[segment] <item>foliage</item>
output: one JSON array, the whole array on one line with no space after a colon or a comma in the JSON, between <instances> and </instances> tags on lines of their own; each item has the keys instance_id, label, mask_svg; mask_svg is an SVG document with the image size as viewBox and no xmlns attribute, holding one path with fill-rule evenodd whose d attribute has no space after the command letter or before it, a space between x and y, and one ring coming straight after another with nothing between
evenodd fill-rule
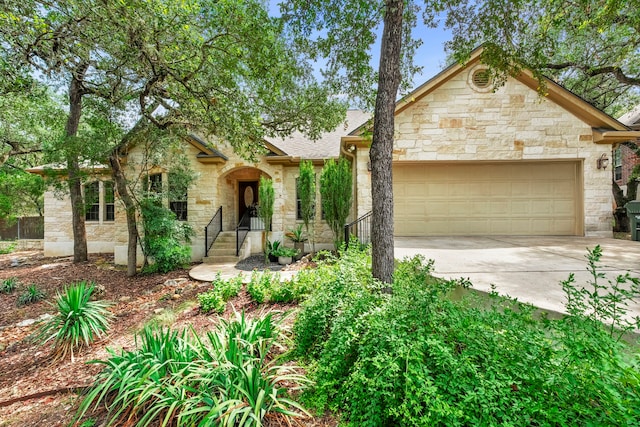
<instances>
[{"instance_id":1,"label":"foliage","mask_svg":"<svg viewBox=\"0 0 640 427\"><path fill-rule=\"evenodd\" d=\"M0 254L9 254L13 252L16 248L17 246L17 242L12 242L7 245L3 245L3 247L0 247Z\"/></svg>"},{"instance_id":2,"label":"foliage","mask_svg":"<svg viewBox=\"0 0 640 427\"><path fill-rule=\"evenodd\" d=\"M339 248L344 241L344 237L343 228L350 211L352 203L352 176L350 164L345 158L340 158L337 164L332 158L325 162L320 179L320 190L322 201L322 206L325 219L333 232L334 236L335 247Z\"/></svg>"},{"instance_id":3,"label":"foliage","mask_svg":"<svg viewBox=\"0 0 640 427\"><path fill-rule=\"evenodd\" d=\"M177 332L166 329L145 329L137 338L137 351L110 352L109 360L95 362L106 365L80 405L77 420L92 409L104 404L109 412L107 426L128 422L143 427L151 425L168 426L218 425L259 426L267 419L286 423L290 417L299 417L304 411L300 405L286 396L286 387L301 387L308 383L305 377L294 372L295 366L279 366L270 349L277 344L279 324L271 314L254 320L236 313L235 321L222 320L214 332L208 332L203 340L192 331Z\"/></svg>"},{"instance_id":4,"label":"foliage","mask_svg":"<svg viewBox=\"0 0 640 427\"><path fill-rule=\"evenodd\" d=\"M340 409L346 425L361 426L393 425L404 426L429 425L633 425L640 415L640 362L618 338L611 336L609 326L587 318L593 310L598 310L597 318L610 320L614 312L603 305L586 305L582 314L575 303L574 314L560 320L539 319L534 307L492 293L486 297L471 291L460 299L452 298L457 282L434 279L430 274L433 264L419 257L402 261L397 265L391 294L381 293L366 268L368 256L348 251L333 267L333 273L317 280L323 280L305 302L294 326L296 354L310 360L316 386L306 394L306 401L320 409Z\"/></svg>"},{"instance_id":5,"label":"foliage","mask_svg":"<svg viewBox=\"0 0 640 427\"><path fill-rule=\"evenodd\" d=\"M0 286L0 293L9 294L13 292L15 290L18 283L18 279L15 277L10 277L8 278L3 280L1 285Z\"/></svg>"},{"instance_id":6,"label":"foliage","mask_svg":"<svg viewBox=\"0 0 640 427\"><path fill-rule=\"evenodd\" d=\"M223 313L228 300L237 295L242 287L242 275L226 280L222 279L219 272L212 283L213 289L207 291L197 295L201 311L204 313L208 313L212 311L219 313Z\"/></svg>"},{"instance_id":7,"label":"foliage","mask_svg":"<svg viewBox=\"0 0 640 427\"><path fill-rule=\"evenodd\" d=\"M607 279L607 284L601 284L606 277L604 273L600 270L601 266L602 248L598 245L589 251L586 256L588 263L587 269L591 275L588 288L582 287L578 288L575 283L575 277L572 272L566 280L560 283L567 298L566 310L572 317L585 322L607 323L610 335L618 340L627 332L640 329L640 317L636 316L632 320L628 315L629 303L640 298L640 279L631 276L629 272L616 276L614 280Z\"/></svg>"},{"instance_id":8,"label":"foliage","mask_svg":"<svg viewBox=\"0 0 640 427\"><path fill-rule=\"evenodd\" d=\"M17 299L17 305L22 306L32 304L44 299L46 295L43 291L38 288L36 284L29 285Z\"/></svg>"},{"instance_id":9,"label":"foliage","mask_svg":"<svg viewBox=\"0 0 640 427\"><path fill-rule=\"evenodd\" d=\"M272 180L261 176L260 178L258 191L259 195L258 215L263 221L265 229L265 242L268 242L269 233L271 230L271 223L274 210L274 205L275 197ZM265 265L268 261L268 257L269 253L265 245L264 251L265 257Z\"/></svg>"},{"instance_id":10,"label":"foliage","mask_svg":"<svg viewBox=\"0 0 640 427\"><path fill-rule=\"evenodd\" d=\"M12 166L0 166L0 218L12 220L16 219L22 216L26 216L36 214L41 216L44 212L44 199L43 197L45 185L43 178L39 176L21 170L17 170Z\"/></svg>"},{"instance_id":11,"label":"foliage","mask_svg":"<svg viewBox=\"0 0 640 427\"><path fill-rule=\"evenodd\" d=\"M91 299L96 284L83 281L65 287L63 293L57 293L56 299L57 313L40 328L39 335L44 343L54 339L54 352L57 358L64 358L69 354L73 360L75 351L94 342L96 338L100 338L107 332L112 314L107 310L111 303Z\"/></svg>"},{"instance_id":12,"label":"foliage","mask_svg":"<svg viewBox=\"0 0 640 427\"><path fill-rule=\"evenodd\" d=\"M278 251L282 242L278 240L272 242L267 239L265 244L266 248L267 255L272 254L277 251Z\"/></svg>"},{"instance_id":13,"label":"foliage","mask_svg":"<svg viewBox=\"0 0 640 427\"><path fill-rule=\"evenodd\" d=\"M188 244L194 232L189 224L177 220L173 212L161 205L157 198L151 197L141 201L141 206L144 235L141 242L145 253L155 262L145 269L150 272L158 272L165 273L188 265L191 259L191 248Z\"/></svg>"},{"instance_id":14,"label":"foliage","mask_svg":"<svg viewBox=\"0 0 640 427\"><path fill-rule=\"evenodd\" d=\"M270 253L274 256L281 257L293 257L295 256L299 253L296 249L283 246L281 246L276 250Z\"/></svg>"},{"instance_id":15,"label":"foliage","mask_svg":"<svg viewBox=\"0 0 640 427\"><path fill-rule=\"evenodd\" d=\"M300 224L295 228L286 233L285 232L285 236L295 243L301 243L307 241L307 238L303 237L302 224Z\"/></svg>"},{"instance_id":16,"label":"foliage","mask_svg":"<svg viewBox=\"0 0 640 427\"><path fill-rule=\"evenodd\" d=\"M310 292L317 285L315 275L303 270L299 272L296 276L289 281L283 281L278 273L274 273L268 270L261 271L254 271L251 276L250 280L247 284L247 291L254 301L260 304L265 302L272 303L284 303L299 302L305 299Z\"/></svg>"},{"instance_id":17,"label":"foliage","mask_svg":"<svg viewBox=\"0 0 640 427\"><path fill-rule=\"evenodd\" d=\"M570 7L563 0L538 0L523 2L514 2L507 0L491 0L492 10L501 12L502 19L492 19L488 10L479 4L460 8L460 13L450 14L447 20L453 31L453 40L448 44L451 50L458 53L457 58L463 59L466 52L482 43L488 49L483 60L497 70L517 68L523 65L544 73L599 108L605 110L616 117L634 107L639 102L640 72L640 54L636 48L640 40L637 24L640 14L637 7L629 2L582 0Z\"/></svg>"},{"instance_id":18,"label":"foliage","mask_svg":"<svg viewBox=\"0 0 640 427\"><path fill-rule=\"evenodd\" d=\"M303 222L308 236L310 236L313 247L313 252L315 252L315 236L313 224L315 218L316 204L316 176L312 161L304 160L299 163L299 176L297 182L297 193L300 200L300 210L301 218ZM301 225L298 226L299 234L301 238ZM299 242L304 240L292 240Z\"/></svg>"}]
</instances>

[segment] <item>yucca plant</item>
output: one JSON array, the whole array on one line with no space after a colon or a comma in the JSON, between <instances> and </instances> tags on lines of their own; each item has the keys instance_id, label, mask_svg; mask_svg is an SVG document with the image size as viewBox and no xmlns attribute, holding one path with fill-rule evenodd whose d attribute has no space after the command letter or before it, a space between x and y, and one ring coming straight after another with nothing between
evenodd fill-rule
<instances>
[{"instance_id":1,"label":"yucca plant","mask_svg":"<svg viewBox=\"0 0 640 427\"><path fill-rule=\"evenodd\" d=\"M38 288L36 284L30 284L25 290L17 299L17 305L20 306L28 305L39 301L45 298L46 294Z\"/></svg>"},{"instance_id":2,"label":"yucca plant","mask_svg":"<svg viewBox=\"0 0 640 427\"><path fill-rule=\"evenodd\" d=\"M54 354L56 358L65 358L69 353L73 361L75 351L84 346L89 345L97 338L102 337L108 329L112 314L107 310L111 303L104 301L94 301L90 299L96 284L83 281L66 287L62 293L58 292L56 297L57 313L48 321L42 327L39 335L44 343L54 339Z\"/></svg>"}]
</instances>

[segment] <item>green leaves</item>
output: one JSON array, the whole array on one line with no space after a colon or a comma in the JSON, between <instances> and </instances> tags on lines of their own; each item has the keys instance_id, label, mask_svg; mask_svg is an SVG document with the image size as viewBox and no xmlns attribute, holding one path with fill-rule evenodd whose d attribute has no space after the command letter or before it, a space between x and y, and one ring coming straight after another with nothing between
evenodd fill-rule
<instances>
[{"instance_id":1,"label":"green leaves","mask_svg":"<svg viewBox=\"0 0 640 427\"><path fill-rule=\"evenodd\" d=\"M78 420L91 408L104 403L109 411L107 426L133 421L138 426L158 425L163 426L225 425L234 426L261 426L267 418L285 422L291 417L299 417L305 413L301 406L286 395L286 387L302 387L309 383L305 377L295 372L295 367L278 365L270 350L277 340L279 323L271 314L255 319L249 319L237 312L234 320L221 322L215 331L207 333L206 340L202 340L191 331L178 332L169 330L145 329L138 337L138 350L112 354L107 361L96 361L106 366L79 407Z\"/></svg>"},{"instance_id":2,"label":"green leaves","mask_svg":"<svg viewBox=\"0 0 640 427\"><path fill-rule=\"evenodd\" d=\"M320 189L323 213L327 222L334 234L334 239L335 247L338 249L344 240L343 228L350 211L352 203L352 175L350 163L342 156L337 163L332 159L327 160L321 173L320 182Z\"/></svg>"},{"instance_id":3,"label":"green leaves","mask_svg":"<svg viewBox=\"0 0 640 427\"><path fill-rule=\"evenodd\" d=\"M391 295L381 293L381 287L372 282L365 254L356 252L350 247L332 267L332 274L317 275L318 286L303 305L294 327L297 354L309 359L315 386L305 394L305 399L321 410L329 409L339 411L346 425L357 426L395 425L399 426L502 425L630 425L636 423L640 401L640 367L635 347L628 346L610 333L610 326L599 322L620 309L610 311L600 291L598 304L594 304L592 291L584 304L573 305L570 316L560 320L543 319L534 307L500 295L465 292L461 299L451 294L459 285L431 277L432 263L420 258L406 259L397 264ZM597 265L598 250L589 253L590 269ZM564 285L581 296L580 288Z\"/></svg>"},{"instance_id":4,"label":"green leaves","mask_svg":"<svg viewBox=\"0 0 640 427\"><path fill-rule=\"evenodd\" d=\"M39 332L40 337L44 343L54 339L54 353L57 358L64 358L70 354L73 361L74 352L80 348L91 344L96 338L100 338L105 334L109 327L110 320L112 316L108 309L110 303L103 301L94 301L90 299L96 286L92 283L83 282L65 287L63 293L57 293L56 299L57 313L43 325Z\"/></svg>"}]
</instances>

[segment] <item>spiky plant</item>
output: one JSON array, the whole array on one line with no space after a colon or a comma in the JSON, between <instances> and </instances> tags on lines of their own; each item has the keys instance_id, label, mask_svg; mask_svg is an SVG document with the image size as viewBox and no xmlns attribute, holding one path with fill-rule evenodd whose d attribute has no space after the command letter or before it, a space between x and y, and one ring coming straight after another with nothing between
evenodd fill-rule
<instances>
[{"instance_id":1,"label":"spiky plant","mask_svg":"<svg viewBox=\"0 0 640 427\"><path fill-rule=\"evenodd\" d=\"M30 284L25 290L17 299L17 305L20 306L28 305L39 301L45 298L46 294L38 288L36 284Z\"/></svg>"},{"instance_id":2,"label":"spiky plant","mask_svg":"<svg viewBox=\"0 0 640 427\"><path fill-rule=\"evenodd\" d=\"M75 351L84 346L89 345L97 338L102 337L108 329L112 314L107 310L111 303L104 301L90 301L90 299L96 284L83 281L66 287L62 293L58 292L56 298L57 313L50 320L43 324L39 335L44 343L54 339L54 357L63 358L70 354L73 361Z\"/></svg>"}]
</instances>

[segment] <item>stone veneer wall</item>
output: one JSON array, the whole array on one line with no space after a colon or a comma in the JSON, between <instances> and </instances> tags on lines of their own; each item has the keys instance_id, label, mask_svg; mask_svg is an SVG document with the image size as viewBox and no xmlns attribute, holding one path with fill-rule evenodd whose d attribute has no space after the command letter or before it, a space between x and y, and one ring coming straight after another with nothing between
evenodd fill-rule
<instances>
[{"instance_id":1,"label":"stone veneer wall","mask_svg":"<svg viewBox=\"0 0 640 427\"><path fill-rule=\"evenodd\" d=\"M586 236L611 237L612 206L611 171L596 169L597 158L604 152L609 153L611 146L594 144L592 128L555 103L546 100L517 80L509 78L504 86L495 92L474 90L467 80L476 67L461 72L439 87L398 114L395 123L394 162L417 161L429 162L550 160L559 159L583 160L584 210L585 214L584 223ZM357 152L356 165L358 184L358 217L371 209L370 195L371 191L370 174L366 173L369 159L368 149L360 148Z\"/></svg>"},{"instance_id":2,"label":"stone veneer wall","mask_svg":"<svg viewBox=\"0 0 640 427\"><path fill-rule=\"evenodd\" d=\"M67 195L59 196L52 191L46 191L44 197L44 209L45 213L44 224L44 242L43 247L45 256L68 256L73 255L73 237L70 199ZM90 253L112 253L114 249L114 232L117 227L115 221L86 221L87 248ZM102 186L100 186L101 198L102 200Z\"/></svg>"}]
</instances>

